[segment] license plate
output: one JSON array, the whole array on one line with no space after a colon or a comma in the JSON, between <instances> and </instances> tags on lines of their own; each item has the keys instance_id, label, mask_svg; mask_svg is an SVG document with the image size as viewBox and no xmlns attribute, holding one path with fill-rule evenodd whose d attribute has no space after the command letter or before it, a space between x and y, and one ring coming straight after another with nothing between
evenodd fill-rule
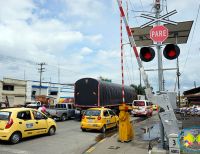
<instances>
[{"instance_id":1,"label":"license plate","mask_svg":"<svg viewBox=\"0 0 200 154\"><path fill-rule=\"evenodd\" d=\"M88 119L88 122L91 123L94 121L92 119Z\"/></svg>"}]
</instances>

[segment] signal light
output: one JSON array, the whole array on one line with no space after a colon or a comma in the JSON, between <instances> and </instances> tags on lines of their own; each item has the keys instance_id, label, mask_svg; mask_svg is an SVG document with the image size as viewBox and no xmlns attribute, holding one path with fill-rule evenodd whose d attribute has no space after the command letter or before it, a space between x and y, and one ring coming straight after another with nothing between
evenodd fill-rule
<instances>
[{"instance_id":1,"label":"signal light","mask_svg":"<svg viewBox=\"0 0 200 154\"><path fill-rule=\"evenodd\" d=\"M173 44L169 44L167 45L166 45L163 51L163 54L166 59L172 60L178 57L180 53L180 49L177 45Z\"/></svg>"},{"instance_id":2,"label":"signal light","mask_svg":"<svg viewBox=\"0 0 200 154\"><path fill-rule=\"evenodd\" d=\"M154 59L155 55L155 52L153 48L147 47L142 47L140 50L140 57L142 61L147 62L148 62Z\"/></svg>"}]
</instances>

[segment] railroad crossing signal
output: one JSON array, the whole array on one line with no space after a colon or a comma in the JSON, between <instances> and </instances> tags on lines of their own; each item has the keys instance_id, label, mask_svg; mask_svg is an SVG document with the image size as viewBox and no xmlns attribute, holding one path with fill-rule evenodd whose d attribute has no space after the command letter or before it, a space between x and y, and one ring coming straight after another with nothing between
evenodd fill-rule
<instances>
[{"instance_id":1,"label":"railroad crossing signal","mask_svg":"<svg viewBox=\"0 0 200 154\"><path fill-rule=\"evenodd\" d=\"M161 42L161 43L165 41L168 37L168 30L165 26L159 25L161 26L156 26L151 29L150 32L150 38L155 42Z\"/></svg>"},{"instance_id":2,"label":"railroad crossing signal","mask_svg":"<svg viewBox=\"0 0 200 154\"><path fill-rule=\"evenodd\" d=\"M164 49L163 52L164 57L169 60L172 60L177 58L180 54L180 49L177 45L173 44L167 44ZM149 47L142 47L140 50L140 59L145 62L149 62L153 60L155 56L155 52L153 48Z\"/></svg>"},{"instance_id":3,"label":"railroad crossing signal","mask_svg":"<svg viewBox=\"0 0 200 154\"><path fill-rule=\"evenodd\" d=\"M175 10L172 11L164 15L157 18L157 17L152 16L144 14L141 14L141 17L148 19L152 20L151 21L141 26L141 28L143 28L147 26L151 25L157 22L164 22L165 23L177 25L177 22L169 20L170 19L165 19L172 15L177 13L177 11Z\"/></svg>"},{"instance_id":4,"label":"railroad crossing signal","mask_svg":"<svg viewBox=\"0 0 200 154\"><path fill-rule=\"evenodd\" d=\"M153 48L149 47L143 47L142 49L141 47L140 53L140 57L142 61L147 62L148 62L154 59L155 55L155 52Z\"/></svg>"},{"instance_id":5,"label":"railroad crossing signal","mask_svg":"<svg viewBox=\"0 0 200 154\"><path fill-rule=\"evenodd\" d=\"M163 54L166 59L172 60L178 57L180 53L180 49L177 45L173 44L169 44L167 45L166 45L163 51Z\"/></svg>"}]
</instances>

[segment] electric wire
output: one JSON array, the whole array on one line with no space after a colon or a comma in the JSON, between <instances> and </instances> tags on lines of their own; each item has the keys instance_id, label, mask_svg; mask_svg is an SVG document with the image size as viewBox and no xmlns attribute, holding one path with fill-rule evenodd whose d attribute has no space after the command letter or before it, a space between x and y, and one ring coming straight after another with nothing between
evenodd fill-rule
<instances>
[{"instance_id":1,"label":"electric wire","mask_svg":"<svg viewBox=\"0 0 200 154\"><path fill-rule=\"evenodd\" d=\"M136 22L139 26L139 23L136 15L135 14L133 5L131 1L132 0L129 0L130 5L132 10L135 17Z\"/></svg>"},{"instance_id":2,"label":"electric wire","mask_svg":"<svg viewBox=\"0 0 200 154\"><path fill-rule=\"evenodd\" d=\"M143 5L142 0L140 0L140 2L143 12L144 10L144 9Z\"/></svg>"},{"instance_id":3,"label":"electric wire","mask_svg":"<svg viewBox=\"0 0 200 154\"><path fill-rule=\"evenodd\" d=\"M184 65L183 64L183 69L181 74L183 75L184 71L185 71L185 67L188 60L189 55L193 40L194 36L195 32L194 34L198 20L200 9L200 3L199 5L196 18L195 21L195 23L191 38L189 47L187 53L186 59Z\"/></svg>"}]
</instances>

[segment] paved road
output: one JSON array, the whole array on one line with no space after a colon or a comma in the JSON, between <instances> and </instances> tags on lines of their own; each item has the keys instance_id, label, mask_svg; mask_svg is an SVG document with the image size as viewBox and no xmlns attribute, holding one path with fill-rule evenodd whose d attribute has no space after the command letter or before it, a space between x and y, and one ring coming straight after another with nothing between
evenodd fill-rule
<instances>
[{"instance_id":1,"label":"paved road","mask_svg":"<svg viewBox=\"0 0 200 154\"><path fill-rule=\"evenodd\" d=\"M44 136L46 135L29 138L24 140L18 144L14 145L11 145L6 142L4 142L0 141L0 154L81 154L86 151L90 147L95 144L99 141L106 137L109 137L116 133L116 130L110 130L105 134L101 134L99 131L82 132L80 128L80 123L79 121L71 120L67 120L69 121L61 122L57 122L57 126L58 126L57 130L56 135L52 136ZM147 118L131 117L134 121L134 123L137 123L146 119Z\"/></svg>"},{"instance_id":2,"label":"paved road","mask_svg":"<svg viewBox=\"0 0 200 154\"><path fill-rule=\"evenodd\" d=\"M58 129L56 135L52 136L42 136L26 139L18 144L15 145L11 145L7 143L1 141L0 144L0 154L80 154L84 152L87 148L96 143L96 139L100 133L98 132L82 132L80 129L80 122L73 120L67 120L69 121L61 122L57 122Z\"/></svg>"}]
</instances>

